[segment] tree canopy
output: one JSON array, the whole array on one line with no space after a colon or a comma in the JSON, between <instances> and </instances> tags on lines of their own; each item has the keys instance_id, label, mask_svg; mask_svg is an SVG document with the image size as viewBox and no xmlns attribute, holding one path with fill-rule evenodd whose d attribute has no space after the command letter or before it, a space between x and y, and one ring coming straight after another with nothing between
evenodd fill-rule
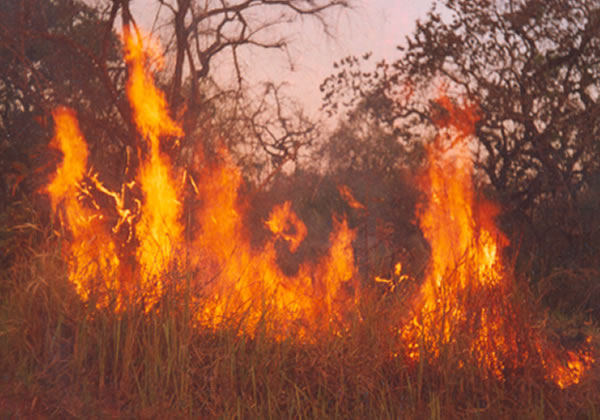
<instances>
[{"instance_id":1,"label":"tree canopy","mask_svg":"<svg viewBox=\"0 0 600 420\"><path fill-rule=\"evenodd\" d=\"M446 112L432 101L442 88L449 96L467 98L478 105L479 115L475 136L474 158L481 173L505 208L506 213L526 220L534 230L533 235L546 235L549 229L561 232L559 238L543 239L568 243L572 252L583 251L583 245L594 227L582 225L580 206L594 190L599 167L600 91L600 0L442 0L436 1L424 20L417 22L415 31L400 48L399 58L391 62L385 59L366 71L365 63L370 57L349 57L336 64L337 72L325 80L321 87L324 94L324 109L332 113L345 109L363 109L383 128L408 149L428 139L427 130L432 130L435 114Z\"/></svg>"},{"instance_id":2,"label":"tree canopy","mask_svg":"<svg viewBox=\"0 0 600 420\"><path fill-rule=\"evenodd\" d=\"M135 164L131 159L136 137L124 92L124 82L127 70L121 56L119 34L127 26L137 30L136 17L131 13L129 0L105 0L94 2L78 0L7 0L0 3L0 157L2 179L0 190L3 203L8 203L12 197L29 194L38 187L39 172L50 163L44 158L45 146L52 135L51 110L58 105L66 105L76 109L84 133L90 142L92 162L102 162L108 182L125 176L127 165ZM156 76L167 95L174 114L180 120L187 135L173 153L175 161L183 166L196 140L209 144L216 139L225 140L240 162L256 180L285 162L297 160L298 149L314 141L317 125L290 103L279 87L271 84L252 90L246 80L247 69L238 63L238 53L245 48L274 49L285 53L289 40L275 29L301 19L315 19L327 33L329 12L350 6L348 0L258 0L240 1L152 0L147 6L156 12L157 33L164 42L167 66ZM218 86L213 77L216 70L213 61L228 54L237 74L236 86Z\"/></svg>"}]
</instances>

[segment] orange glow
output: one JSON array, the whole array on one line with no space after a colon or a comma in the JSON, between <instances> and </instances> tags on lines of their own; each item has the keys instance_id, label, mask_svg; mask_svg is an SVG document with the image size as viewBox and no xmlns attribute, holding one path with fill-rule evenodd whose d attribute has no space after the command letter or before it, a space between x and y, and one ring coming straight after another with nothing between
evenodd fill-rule
<instances>
[{"instance_id":1,"label":"orange glow","mask_svg":"<svg viewBox=\"0 0 600 420\"><path fill-rule=\"evenodd\" d=\"M126 35L125 40L126 59L129 73L127 93L136 126L141 136L137 151L140 163L135 181L122 188L131 190L136 183L143 194L136 209L125 209L123 196L107 189L94 173L89 178L86 194L93 197L90 188L111 198L119 218L106 232L117 233L122 226L129 225L135 236L126 238L127 247L123 249L129 265L120 267L114 242L103 233L102 240L87 247L90 235L80 227L92 219L102 219L102 208L95 203L94 209L83 208L74 196L81 184L87 165L87 153L83 136L76 129L76 120L72 115L65 125L57 118L57 141L69 140L64 146L65 162L48 188L55 210L57 201L68 199L66 206L69 216L64 224L72 230L71 252L78 250L82 255L78 261L94 258L111 263L98 269L113 281L112 290L116 290L120 300L126 295L143 302L146 310L150 310L164 293L165 274L184 268L193 273L192 286L196 294L193 299L203 308L197 315L199 324L215 328L230 320L242 326L245 332L253 334L265 315L270 315L266 326L278 337L293 333L298 337L311 338L315 332L341 320L345 311L352 307L345 302L353 298L352 293L342 292L342 285L355 279L354 257L352 247L354 233L344 221L334 221L329 251L317 261L306 261L300 264L295 273L287 274L280 268L276 243L285 243L290 253L295 253L308 234L306 227L287 202L274 208L265 224L272 234L260 248L253 247L244 225L245 204L237 192L243 182L240 170L232 164L226 152L220 151L220 164L211 165L204 161L200 149L196 157L200 182L194 182L192 177L183 176L192 183L199 204L190 230L192 234L186 243L182 218L183 187L175 181L177 177L168 156L161 151L161 142L184 135L179 125L169 117L167 104L163 94L155 86L148 70L148 63L153 57L142 46L141 39ZM89 297L89 276L87 272L73 270L71 278L83 300Z\"/></svg>"},{"instance_id":2,"label":"orange glow","mask_svg":"<svg viewBox=\"0 0 600 420\"><path fill-rule=\"evenodd\" d=\"M157 57L143 47L142 40L128 35L124 38L128 76L126 90L138 136L136 140L137 166L135 176L122 184L120 193L109 190L89 167L87 146L73 112L60 106L53 114L56 130L51 146L62 151L63 159L45 190L64 229L64 257L67 263L69 279L84 302L97 295L96 306L122 309L127 301L142 302L146 311L155 308L170 284L178 291L188 285L197 325L207 328L233 328L252 336L263 329L276 338L292 337L313 342L322 333L342 334L348 327L348 314L357 311L360 290L352 245L356 235L345 220L334 217L326 251L308 261L303 244L310 232L289 201L274 207L262 225L266 238L254 242L248 225L248 200L240 191L244 185L242 173L225 150L219 150L213 163L204 157L202 146L197 149L195 165L178 174L165 150L165 143L183 136L182 128L170 116L164 94L155 87L148 63ZM498 379L534 360L545 369L546 378L563 387L577 383L595 359L587 348L566 351L555 346L533 327L524 309L512 303L513 281L502 262L501 251L509 243L493 223L499 209L478 195L472 184L473 165L468 147L477 117L477 108L469 103L459 106L443 95L437 105L446 112L436 121L440 133L427 148L429 166L420 183L429 200L418 209L419 224L431 248L430 266L407 320L389 320L399 334L408 360L441 361L455 347L493 377ZM375 277L371 283L384 283L392 290L409 279L399 261L390 279ZM355 210L366 209L345 185L338 188L341 197ZM185 273L186 282L178 283L176 273ZM106 214L116 215L110 223ZM126 194L138 195L126 201ZM97 194L109 199L97 201Z\"/></svg>"},{"instance_id":3,"label":"orange glow","mask_svg":"<svg viewBox=\"0 0 600 420\"><path fill-rule=\"evenodd\" d=\"M356 199L349 188L345 185L339 185L338 188L339 193L349 206L355 209L365 209L365 206L357 200Z\"/></svg>"},{"instance_id":4,"label":"orange glow","mask_svg":"<svg viewBox=\"0 0 600 420\"><path fill-rule=\"evenodd\" d=\"M512 307L510 297L511 289L510 276L503 268L500 251L509 242L493 224L499 209L482 197L476 197L472 181L473 166L468 147L476 120L476 107L467 103L460 107L443 95L437 104L447 112L436 122L440 131L437 137L428 147L429 167L422 179L422 189L428 193L428 203L419 210L418 217L420 226L431 247L430 265L411 319L399 329L407 350L407 357L413 361L425 357L437 359L442 357L441 351L465 345L464 339L468 337L467 347L470 355L479 366L499 379L504 378L505 371L523 366L534 357L540 357L548 377L561 387L576 383L594 359L585 352L569 352L566 365L556 356L560 350L547 344L537 330L522 324L523 308ZM518 344L526 342L531 336L536 337L537 349Z\"/></svg>"},{"instance_id":5,"label":"orange glow","mask_svg":"<svg viewBox=\"0 0 600 420\"><path fill-rule=\"evenodd\" d=\"M138 149L138 153L143 157L137 180L144 194L140 221L134 226L139 245L137 249L137 260L140 267L141 286L149 308L162 293L162 281L158 278L163 270L176 268L172 265L176 263L175 254L177 245L183 242L183 227L180 221L181 215L181 203L179 199L181 192L177 187L172 172L169 158L160 152L160 140L170 136L183 136L182 129L169 117L167 104L163 93L156 88L150 74L146 71L146 63L151 58L143 47L141 39L130 36L125 38L126 61L129 69L129 78L127 84L127 93L133 112L135 123L143 137L147 150Z\"/></svg>"},{"instance_id":6,"label":"orange glow","mask_svg":"<svg viewBox=\"0 0 600 420\"><path fill-rule=\"evenodd\" d=\"M55 135L50 145L63 153L63 160L56 170L56 174L46 189L50 197L53 210L60 215L64 226L68 227L69 243L63 250L67 259L69 279L75 285L77 293L85 300L89 297L91 291L103 293L98 305L108 305L108 296L105 292L114 290L116 284L110 283L119 267L119 261L116 255L116 249L113 239L106 233L102 218L82 203L79 185L85 176L88 156L87 146L79 128L74 112L64 107L59 107L53 113L55 125ZM93 281L96 276L100 277L106 282L97 286Z\"/></svg>"},{"instance_id":7,"label":"orange glow","mask_svg":"<svg viewBox=\"0 0 600 420\"><path fill-rule=\"evenodd\" d=\"M76 185L83 179L86 170L88 155L87 145L81 133L75 116L73 111L63 107L59 107L53 112L53 116L55 124L55 135L50 144L50 146L60 150L63 154L63 161L56 170L56 174L53 180L47 187L47 191L50 195L52 205L55 210L60 201L68 200L67 210L75 207L74 202L76 202L75 191Z\"/></svg>"},{"instance_id":8,"label":"orange glow","mask_svg":"<svg viewBox=\"0 0 600 420\"><path fill-rule=\"evenodd\" d=\"M567 351L566 367L560 360L554 360L554 366L550 368L549 376L559 387L563 389L579 382L584 372L594 361L593 357L588 354L571 351Z\"/></svg>"},{"instance_id":9,"label":"orange glow","mask_svg":"<svg viewBox=\"0 0 600 420\"><path fill-rule=\"evenodd\" d=\"M291 204L288 200L282 206L278 206L272 211L269 219L266 223L274 235L282 238L289 242L291 252L295 252L300 244L305 238L307 234L307 230L306 227L290 209Z\"/></svg>"},{"instance_id":10,"label":"orange glow","mask_svg":"<svg viewBox=\"0 0 600 420\"><path fill-rule=\"evenodd\" d=\"M287 275L280 269L275 245L278 240L284 240L293 254L307 234L305 224L293 213L289 201L275 208L266 224L274 235L260 249L253 249L246 234L241 215L245 210L238 196L238 189L241 183L241 173L229 160L226 154L222 152L225 163L216 167L207 166L202 175L203 182L197 186L199 195L203 200L203 205L197 216L201 230L194 243L195 257L198 265L203 271L199 277L213 280L207 285L207 300L204 311L198 316L201 324L216 328L227 322L244 323L246 332L253 333L261 321L278 336L284 336L293 332L298 337L308 338L320 329L340 319L344 309L337 303L342 284L351 280L355 275L352 246L354 235L345 222L335 223L330 239L331 245L329 252L321 261L301 264L295 275Z\"/></svg>"},{"instance_id":11,"label":"orange glow","mask_svg":"<svg viewBox=\"0 0 600 420\"><path fill-rule=\"evenodd\" d=\"M409 275L403 274L403 270L402 263L398 261L395 265L393 276L389 279L378 276L374 278L375 282L387 284L391 293L397 287L404 282L410 279Z\"/></svg>"}]
</instances>

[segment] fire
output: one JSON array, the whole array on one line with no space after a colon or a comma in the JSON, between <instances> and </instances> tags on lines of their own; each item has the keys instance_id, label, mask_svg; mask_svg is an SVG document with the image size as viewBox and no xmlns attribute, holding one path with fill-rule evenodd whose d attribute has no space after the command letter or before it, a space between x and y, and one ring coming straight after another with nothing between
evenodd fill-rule
<instances>
[{"instance_id":1,"label":"fire","mask_svg":"<svg viewBox=\"0 0 600 420\"><path fill-rule=\"evenodd\" d=\"M354 234L345 221L334 221L329 252L318 261L306 261L292 274L283 272L278 262L278 244L284 243L290 253L296 253L307 235L306 227L287 202L274 208L265 224L273 235L259 250L253 247L243 222L246 206L238 191L242 183L241 171L232 164L225 150L220 152L221 163L213 165L204 161L202 151L198 150L196 170L202 182L196 183L191 176L186 176L192 183L199 203L190 228L193 238L183 238L187 227L182 221L184 189L173 169L170 159L161 149L162 142L184 135L179 125L169 115L165 96L155 87L147 63L154 58L142 45L142 40L127 33L124 41L128 68L127 95L140 136L137 152L140 163L135 180L122 189L130 191L135 183L142 192L137 208L125 209L123 195L108 190L94 173L88 176L85 189L82 184L87 165L87 147L84 139L77 129L77 120L68 110L55 113L57 133L54 145L62 150L65 156L54 181L47 187L55 212L59 203L63 203L67 217L62 222L72 233L71 246L67 253L75 259L69 276L83 300L88 300L90 291L90 274L76 267L88 267L91 260L103 262L97 273L113 281L108 290L118 295L119 303L128 297L143 303L146 310L150 310L164 294L166 273L184 270L195 274L192 280L196 303L202 308L197 315L199 324L215 328L231 321L241 325L247 333L253 334L266 313L270 316L269 327L277 337L292 333L308 338L323 326L340 321L346 309L344 301L351 298L341 287L355 279L353 247ZM112 198L119 220L111 228L92 222L103 219L102 208L93 200L94 192ZM110 233L117 233L123 224L131 227L127 243L117 247ZM78 190L84 191L92 205L85 206L75 197Z\"/></svg>"},{"instance_id":2,"label":"fire","mask_svg":"<svg viewBox=\"0 0 600 420\"><path fill-rule=\"evenodd\" d=\"M471 300L469 295L489 296L492 288L503 294L504 278L498 253L500 244L506 240L494 227L492 218L496 213L495 209L487 203L476 208L471 178L472 166L468 145L476 119L475 107L468 105L459 109L446 98L441 98L441 106L449 112L439 123L440 133L428 147L429 169L422 181L424 190L428 192L428 201L426 207L420 209L419 224L431 247L431 258L428 274L422 287L416 316L402 329L402 336L408 344L410 358L418 359L422 345L435 357L440 357L440 349L452 343L459 334L472 328L471 318L479 317L475 330L467 332L474 337L470 349L485 368L500 376L503 367L498 353L508 351L505 337L497 332L503 329L501 318L486 308L488 302Z\"/></svg>"},{"instance_id":3,"label":"fire","mask_svg":"<svg viewBox=\"0 0 600 420\"><path fill-rule=\"evenodd\" d=\"M78 125L74 112L64 107L59 107L53 113L55 125L55 135L51 142L51 146L63 152L63 161L56 170L56 174L46 190L50 197L53 210L60 213L63 224L71 230L64 252L68 259L68 273L70 281L75 285L77 293L86 299L95 286L93 279L100 274L105 281L104 289L114 290L114 284L110 283L119 266L119 261L115 254L115 243L106 232L101 216L97 215L83 204L80 185L86 175L88 153L87 146ZM107 305L107 295L98 304Z\"/></svg>"},{"instance_id":4,"label":"fire","mask_svg":"<svg viewBox=\"0 0 600 420\"><path fill-rule=\"evenodd\" d=\"M586 370L594 363L594 359L589 350L577 352L573 351L566 351L566 363L557 358L555 355L549 355L549 358L545 362L548 369L547 377L556 383L559 387L563 389L578 383Z\"/></svg>"},{"instance_id":5,"label":"fire","mask_svg":"<svg viewBox=\"0 0 600 420\"><path fill-rule=\"evenodd\" d=\"M205 201L197 217L201 230L193 245L199 266L204 267L201 277L215 279L207 286L208 296L204 311L198 317L202 324L215 328L228 321L245 322L247 332L253 332L266 315L278 337L294 331L298 337L306 337L320 328L323 320L338 321L344 310L338 299L343 284L352 280L355 276L352 246L354 232L349 229L345 221L335 223L330 239L331 245L329 252L321 261L301 264L294 275L286 275L279 266L276 245L278 241L284 241L290 253L295 253L307 234L306 226L291 209L291 203L287 202L274 208L265 224L274 235L259 249L252 248L243 225L244 204L239 202L238 189L241 183L241 172L224 157L225 163L217 167L208 167L202 174L203 181L199 188L199 195Z\"/></svg>"},{"instance_id":6,"label":"fire","mask_svg":"<svg viewBox=\"0 0 600 420\"><path fill-rule=\"evenodd\" d=\"M516 308L511 304L510 295L512 291L511 276L504 270L500 252L509 242L496 227L494 221L499 209L482 197L476 197L472 181L473 166L468 147L477 119L476 107L468 103L460 107L442 95L437 104L447 112L436 122L441 132L427 148L429 167L422 179L423 190L428 192L428 203L419 210L419 224L431 247L431 256L429 270L421 289L414 316L400 328L400 334L407 348L407 356L411 361L425 357L442 358L441 352L460 348L466 344L458 341L468 337L467 349L479 366L499 379L504 379L506 371L523 366L531 360L540 358L549 378L562 387L576 383L594 360L588 352L569 351L566 366L556 355L562 351L549 345L538 332L530 326L522 324L526 318L523 314L523 308ZM526 346L530 335L535 337L536 346ZM459 356L461 365L465 361Z\"/></svg>"},{"instance_id":7,"label":"fire","mask_svg":"<svg viewBox=\"0 0 600 420\"><path fill-rule=\"evenodd\" d=\"M124 40L128 70L127 95L139 136L136 150L139 164L134 177L123 184L120 193L110 191L88 165L87 145L72 111L59 107L53 112L56 133L50 145L62 151L63 159L45 190L64 228L65 248L69 279L85 302L98 292L97 306L121 309L128 301L143 303L146 312L154 308L166 292L167 281L175 283L175 289L185 286L169 273L185 273L198 326L209 328L235 327L251 336L264 326L276 339L292 335L302 340L315 340L319 332L344 332L348 313L356 310L360 294L352 244L356 235L344 219L333 218L328 250L321 257L309 261L300 257L309 231L288 200L273 208L264 224L269 236L260 245L254 244L244 221L249 205L242 193L242 174L223 149L214 163L204 158L202 149L197 150L195 166L179 174L164 151L164 142L175 141L185 133L171 116L163 93L155 87L147 63L156 57L143 47L142 40L126 33ZM560 350L527 323L529 318L511 303L512 281L502 264L501 251L509 243L493 223L499 209L476 194L472 181L473 166L468 148L477 118L476 106L467 104L461 107L444 97L437 101L446 112L437 122L441 134L428 146L429 167L421 182L430 199L418 212L420 226L431 247L431 264L409 319L397 328L409 360L414 361L426 357L440 360L456 348L463 355L465 349L482 369L501 380L509 370L524 366L530 360L540 360L548 378L562 387L577 383L594 360L589 350ZM391 290L409 279L398 262L392 279L377 277L373 281L388 284ZM348 187L341 186L338 191L352 209L363 212L366 207L355 199ZM280 259L295 255L299 263L289 271L281 268ZM106 202L112 203L116 221L106 217ZM126 205L125 194L134 195L139 191L133 205ZM103 206L94 198L98 195L106 196ZM118 235L125 229L129 235Z\"/></svg>"},{"instance_id":8,"label":"fire","mask_svg":"<svg viewBox=\"0 0 600 420\"><path fill-rule=\"evenodd\" d=\"M359 209L364 210L365 206L357 200L356 199L349 188L345 185L339 185L338 188L339 193L349 206L355 209Z\"/></svg>"},{"instance_id":9,"label":"fire","mask_svg":"<svg viewBox=\"0 0 600 420\"><path fill-rule=\"evenodd\" d=\"M47 187L47 191L50 195L53 208L55 209L61 200L65 199L69 201L67 208L74 208L76 201L74 194L77 184L83 179L86 170L88 155L87 145L81 133L74 113L67 108L59 107L53 113L53 117L56 127L56 133L50 144L50 146L62 151L63 155L63 163L56 169L56 174L53 180Z\"/></svg>"},{"instance_id":10,"label":"fire","mask_svg":"<svg viewBox=\"0 0 600 420\"><path fill-rule=\"evenodd\" d=\"M156 88L152 79L146 70L145 62L151 58L143 47L142 39L126 36L125 40L126 60L129 71L129 78L127 84L127 93L133 112L135 123L145 142L146 150L138 148L139 155L144 156L137 180L143 192L143 201L140 221L134 226L139 245L137 249L137 261L140 266L141 287L147 294L146 298L150 306L161 295L162 281L156 277L166 268L177 263L175 256L177 245L183 242L183 227L180 223L182 208L179 198L182 192L177 188L171 169L169 158L160 152L160 140L169 136L182 136L184 131L169 117L167 103L163 93Z\"/></svg>"},{"instance_id":11,"label":"fire","mask_svg":"<svg viewBox=\"0 0 600 420\"><path fill-rule=\"evenodd\" d=\"M290 243L290 252L295 252L307 235L307 231L306 227L290 209L291 204L288 200L283 206L276 207L271 213L269 220L266 223L273 234L284 239Z\"/></svg>"}]
</instances>

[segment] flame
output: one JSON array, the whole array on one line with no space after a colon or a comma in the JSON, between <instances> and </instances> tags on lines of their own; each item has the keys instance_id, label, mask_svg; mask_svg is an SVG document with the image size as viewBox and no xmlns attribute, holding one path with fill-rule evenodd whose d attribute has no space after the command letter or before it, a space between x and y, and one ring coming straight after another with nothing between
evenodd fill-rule
<instances>
[{"instance_id":1,"label":"flame","mask_svg":"<svg viewBox=\"0 0 600 420\"><path fill-rule=\"evenodd\" d=\"M339 185L338 188L339 193L346 202L351 208L364 210L366 207L356 199L348 186L344 185Z\"/></svg>"},{"instance_id":2,"label":"flame","mask_svg":"<svg viewBox=\"0 0 600 420\"><path fill-rule=\"evenodd\" d=\"M247 332L253 333L266 313L277 336L283 336L293 331L299 337L307 338L316 332L324 320L335 321L343 311L336 302L343 284L353 279L355 275L352 245L354 234L348 227L345 221L335 223L330 239L331 246L327 255L317 263L308 262L300 265L295 275L286 275L279 266L275 243L280 240L287 242L289 252L295 253L307 234L306 226L291 209L291 203L287 202L274 208L266 224L274 235L261 247L254 250L251 246L240 216L245 212L244 204L239 201L238 190L241 184L241 172L224 156L225 164L215 167L207 167L202 175L203 183L197 187L204 203L197 217L202 230L195 240L194 247L197 259L205 269L201 277L214 279L208 286L208 302L198 318L202 324L215 328L228 321L245 322Z\"/></svg>"},{"instance_id":3,"label":"flame","mask_svg":"<svg viewBox=\"0 0 600 420\"><path fill-rule=\"evenodd\" d=\"M142 302L149 311L164 294L166 273L184 269L195 274L192 280L198 305L203 308L197 315L199 324L216 328L228 321L243 322L245 331L252 335L267 312L270 316L269 327L277 338L291 333L308 338L322 327L340 321L350 298L342 286L355 278L353 247L354 234L345 221L333 221L329 251L317 261L304 261L293 274L284 273L279 264L278 244L285 243L289 253L296 253L307 235L306 226L292 210L290 201L275 207L265 224L273 235L260 248L253 247L244 223L246 206L238 191L242 183L241 171L232 163L225 150L220 150L220 164L207 164L200 149L196 157L199 183L188 176L199 203L191 228L194 237L185 241L181 199L185 193L175 174L169 158L161 149L162 142L184 135L182 129L169 115L164 94L157 89L148 70L148 62L158 57L142 46L142 39L126 33L124 40L128 70L127 95L141 140L137 151L140 163L135 181L123 186L121 194L109 191L94 173L88 179L88 187L84 188L82 182L87 165L86 143L72 114L65 120L60 112L55 113L57 141L65 156L54 181L47 188L55 210L58 202L64 202L68 218L63 222L72 232L70 253L77 256L74 266L86 267L93 258L108 263L98 267L98 273L112 279L111 290L119 294L120 302L126 296ZM95 191L111 198L119 217L111 229L90 222L102 219L103 209L93 199ZM83 300L90 296L89 273L72 268L70 278ZM129 209L125 207L124 190L133 190L133 184L138 184L142 194L137 208ZM132 226L125 245L118 249L109 232L116 233L125 225ZM94 205L87 209L74 197L77 190L83 190ZM98 239L91 243L91 235Z\"/></svg>"},{"instance_id":4,"label":"flame","mask_svg":"<svg viewBox=\"0 0 600 420\"><path fill-rule=\"evenodd\" d=\"M441 132L428 147L429 168L422 180L424 190L428 192L427 205L420 209L419 224L431 247L431 258L428 274L422 287L417 315L402 329L402 336L409 344L409 357L415 359L419 357L419 341L436 357L440 357L440 349L454 341L462 326L470 322L470 317L479 316L479 324L476 331L469 331L474 337L471 350L483 365L498 376L502 375L498 352L504 350L507 344L503 336L495 333L502 329L501 321L484 306L475 309L473 300L466 302L469 294L489 295L489 288L502 289L504 278L498 252L498 244L506 242L504 238L494 227L492 218L497 212L491 204L485 203L476 208L471 178L473 168L468 146L476 118L476 107L468 104L461 108L454 105L449 99L442 97L439 105L449 112L438 123ZM487 345L492 339L497 349L487 353Z\"/></svg>"},{"instance_id":5,"label":"flame","mask_svg":"<svg viewBox=\"0 0 600 420\"><path fill-rule=\"evenodd\" d=\"M264 224L269 236L260 245L253 242L245 221L249 205L241 191L243 183L241 171L223 149L212 163L198 149L195 166L178 175L164 149L164 142L175 141L185 134L177 122L170 117L164 94L156 88L148 67L149 61L161 58L143 46L141 37L135 38L126 33L124 40L128 70L127 95L139 137L137 147L139 166L134 178L122 184L120 193L111 191L88 166L88 150L73 111L60 107L53 112L56 133L50 145L62 151L63 159L45 190L64 228L64 252L70 280L84 302L99 292L95 305L119 310L130 300L143 303L146 310L151 310L165 293L167 280L181 286L170 273L185 272L198 325L209 328L235 327L252 336L262 327L276 338L316 339L319 332L344 332L349 311L357 311L360 292L352 245L356 235L344 219L333 218L328 250L319 258L303 259L303 245L309 231L288 200L273 208ZM473 167L468 148L477 118L477 107L468 103L459 106L443 95L437 102L442 112L436 122L441 132L427 148L430 165L421 182L429 200L418 211L419 224L432 249L430 265L409 319L397 328L409 360L444 358L451 349L466 350L480 367L498 379L533 360L540 361L547 378L562 388L577 383L593 362L589 341L579 350L560 349L528 324L522 308L514 306L510 297L514 286L502 263L501 251L509 242L493 224L498 208L477 195L471 180ZM374 282L387 284L391 291L409 279L399 261L391 278L375 277ZM352 209L365 210L346 186L337 189ZM279 261L293 255L297 265L284 271ZM193 203L184 221L182 200ZM140 186L133 205L124 197L136 194L134 186ZM116 220L105 217L109 203ZM109 198L99 205L97 194ZM192 188L183 188L188 179ZM119 235L126 228L128 235Z\"/></svg>"},{"instance_id":6,"label":"flame","mask_svg":"<svg viewBox=\"0 0 600 420\"><path fill-rule=\"evenodd\" d=\"M530 360L539 357L546 372L546 376L562 387L577 383L593 361L591 354L585 350L569 351L566 366L557 355L561 350L549 344L538 331L521 323L522 308L515 308L510 301L511 286L510 276L503 267L500 252L509 242L495 226L494 219L498 212L498 208L481 197L476 197L472 181L473 165L468 147L477 119L477 108L472 104L457 105L445 96L441 96L437 103L444 112L436 122L440 130L439 134L427 148L429 167L422 179L422 189L428 192L428 203L420 208L418 216L420 226L431 247L431 258L428 272L415 307L415 315L399 329L410 360L418 360L425 355L438 359L442 357L441 352L465 344L459 341L468 337L467 349L481 368L499 379L503 379L507 370L524 366ZM524 344L532 335L537 345L529 349Z\"/></svg>"},{"instance_id":7,"label":"flame","mask_svg":"<svg viewBox=\"0 0 600 420\"><path fill-rule=\"evenodd\" d=\"M269 220L266 223L274 235L282 238L289 242L291 252L295 252L300 244L305 238L307 234L307 230L306 227L290 209L291 203L292 202L286 201L284 205L276 207L271 213Z\"/></svg>"},{"instance_id":8,"label":"flame","mask_svg":"<svg viewBox=\"0 0 600 420\"><path fill-rule=\"evenodd\" d=\"M80 185L85 176L88 156L87 146L76 119L74 111L63 107L59 107L52 113L55 124L55 134L50 145L63 153L63 159L53 179L46 188L54 212L62 211L63 224L69 227L70 240L63 251L68 260L68 273L70 281L75 285L77 293L86 299L94 288L93 279L100 274L105 281L101 291L114 290L115 286L111 281L119 268L119 262L115 252L116 248L113 240L106 232L102 219L82 203ZM105 295L99 304L106 305L109 296Z\"/></svg>"},{"instance_id":9,"label":"flame","mask_svg":"<svg viewBox=\"0 0 600 420\"><path fill-rule=\"evenodd\" d=\"M177 263L175 258L177 244L182 243L183 227L180 221L182 206L178 198L181 194L175 183L169 158L160 152L160 140L172 136L183 136L183 130L169 117L167 103L163 93L156 88L150 75L146 70L145 62L151 58L144 48L140 37L126 36L125 41L126 60L130 74L127 84L127 95L133 111L134 121L145 142L147 157L143 159L137 180L143 192L143 202L140 221L134 226L139 244L137 251L137 261L140 266L141 287L146 294L147 303L149 308L162 293L162 282L158 277L162 270ZM138 153L144 156L144 150L138 148Z\"/></svg>"},{"instance_id":10,"label":"flame","mask_svg":"<svg viewBox=\"0 0 600 420\"><path fill-rule=\"evenodd\" d=\"M66 207L70 211L75 208L77 201L75 195L76 189L76 185L81 182L85 174L87 165L88 153L87 145L79 129L78 123L73 111L63 107L59 107L53 111L53 117L55 124L55 135L49 145L63 152L63 160L57 169L54 178L46 189L50 196L52 205L55 210L61 201L67 200Z\"/></svg>"},{"instance_id":11,"label":"flame","mask_svg":"<svg viewBox=\"0 0 600 420\"><path fill-rule=\"evenodd\" d=\"M410 276L406 274L403 274L403 267L401 262L397 262L394 268L394 272L392 278L386 278L378 276L375 276L374 280L379 283L383 283L388 285L390 291L392 292L399 286L406 281L410 280Z\"/></svg>"}]
</instances>

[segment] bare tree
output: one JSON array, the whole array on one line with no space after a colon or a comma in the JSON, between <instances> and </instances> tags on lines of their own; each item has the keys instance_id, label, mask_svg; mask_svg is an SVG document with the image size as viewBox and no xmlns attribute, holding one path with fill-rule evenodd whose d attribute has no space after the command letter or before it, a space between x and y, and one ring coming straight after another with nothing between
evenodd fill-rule
<instances>
[{"instance_id":1,"label":"bare tree","mask_svg":"<svg viewBox=\"0 0 600 420\"><path fill-rule=\"evenodd\" d=\"M197 99L197 81L211 75L213 61L218 55L229 54L236 71L237 79L240 85L245 78L244 71L240 66L239 53L243 48L273 49L287 52L289 40L285 37L288 32L289 24L301 19L313 19L320 23L324 34L330 33L327 18L329 11L349 7L349 0L157 0L159 7L156 20L160 20L164 10L168 11L167 18L169 42L169 48L174 51L175 62L170 84L170 99L173 107L177 108L182 102L182 86L185 74L190 75L192 83L190 99L192 106Z\"/></svg>"},{"instance_id":2,"label":"bare tree","mask_svg":"<svg viewBox=\"0 0 600 420\"><path fill-rule=\"evenodd\" d=\"M156 13L154 19L157 31L165 42L170 64L170 73L163 76L171 107L174 113L182 116L184 132L189 133L195 132L200 127L206 128L207 111L214 117L214 107L223 107L225 100L229 118L239 119L237 128L244 127L244 134L236 137L231 131L227 136L245 144L237 150L259 151L269 165L264 162L257 165L275 167L275 172L287 161L296 160L300 147L310 144L315 134L316 124L308 119L297 107L291 106L281 87L268 82L260 95L249 95L250 87L247 82L247 70L241 65L241 55L244 50L274 50L291 60L288 50L291 25L303 20L312 20L318 23L325 36L331 35L328 20L332 12L349 8L351 0L156 0L148 7L155 7ZM123 24L135 23L127 0L112 0L106 6L107 29L113 24L120 10ZM224 88L215 86L214 76L219 69L215 69L213 64L217 60L221 62L226 59L231 64L235 74L236 86ZM247 163L247 156L240 156L240 163ZM229 122L220 121L230 127Z\"/></svg>"}]
</instances>

